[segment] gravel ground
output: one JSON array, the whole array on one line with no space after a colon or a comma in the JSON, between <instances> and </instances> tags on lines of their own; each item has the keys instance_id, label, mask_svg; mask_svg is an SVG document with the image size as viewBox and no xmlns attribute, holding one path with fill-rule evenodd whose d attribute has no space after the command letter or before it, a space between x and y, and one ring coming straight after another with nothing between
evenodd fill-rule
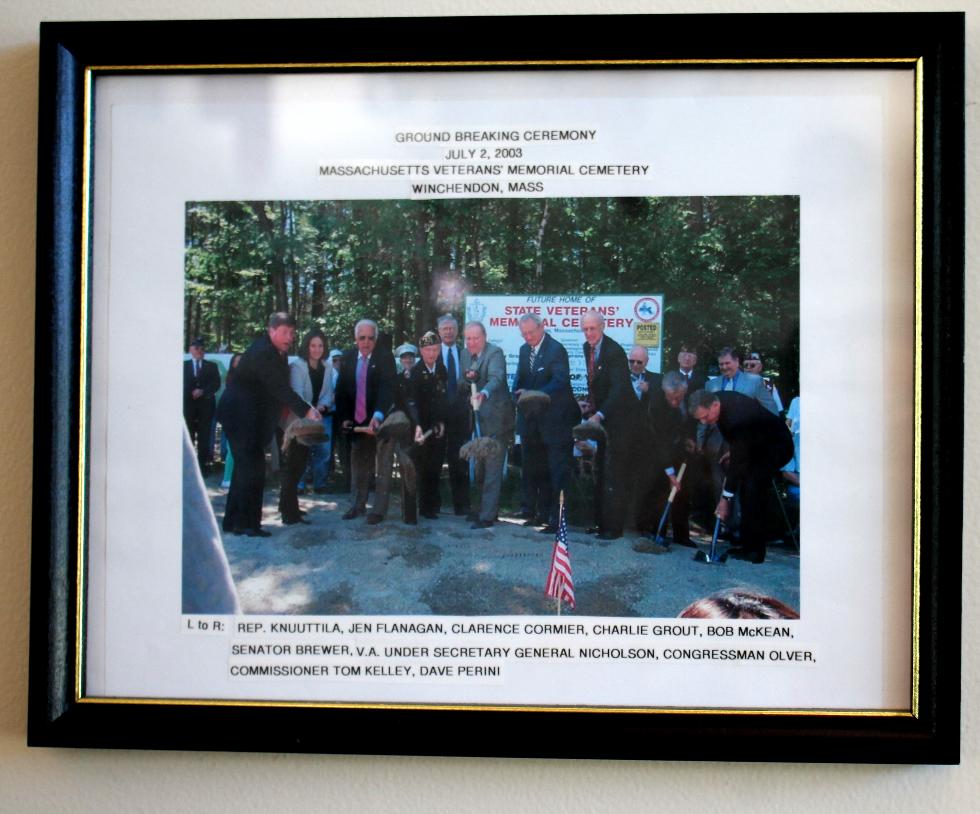
<instances>
[{"instance_id":1,"label":"gravel ground","mask_svg":"<svg viewBox=\"0 0 980 814\"><path fill-rule=\"evenodd\" d=\"M393 497L387 519L378 526L367 526L363 517L345 522L341 517L349 504L346 494L307 495L300 498L310 525L281 526L276 508L278 491L270 487L265 494L264 527L273 534L269 539L225 535L224 544L244 613L258 614L354 615L551 615L556 604L543 593L555 539L504 516L491 530L470 530L465 518L443 513L438 520L421 519L416 527L401 523L398 501ZM693 549L678 547L659 555L634 552L632 545L640 539L633 531L616 541L600 541L572 526L568 538L577 605L573 611L564 606L561 613L582 616L673 618L693 600L727 588L742 587L778 598L795 609L800 607L799 556L793 547L780 544L770 547L766 562L760 565L733 560L721 565L708 565L693 561ZM225 492L214 477L208 479L208 490L219 522L223 514ZM693 539L704 552L710 547L710 535L696 533Z\"/></svg>"}]
</instances>

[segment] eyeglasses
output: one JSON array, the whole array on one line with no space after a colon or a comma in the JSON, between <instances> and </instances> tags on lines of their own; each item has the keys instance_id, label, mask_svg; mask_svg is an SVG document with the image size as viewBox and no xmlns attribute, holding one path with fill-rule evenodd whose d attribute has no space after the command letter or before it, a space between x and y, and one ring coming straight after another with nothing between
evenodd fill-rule
<instances>
[{"instance_id":1,"label":"eyeglasses","mask_svg":"<svg viewBox=\"0 0 980 814\"><path fill-rule=\"evenodd\" d=\"M629 360L629 364L632 365L645 365L645 362L641 360Z\"/></svg>"}]
</instances>

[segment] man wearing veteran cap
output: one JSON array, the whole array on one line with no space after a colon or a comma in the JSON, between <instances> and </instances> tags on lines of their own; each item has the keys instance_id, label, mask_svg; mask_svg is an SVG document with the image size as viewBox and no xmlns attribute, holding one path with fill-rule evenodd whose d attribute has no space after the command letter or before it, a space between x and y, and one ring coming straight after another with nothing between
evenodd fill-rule
<instances>
[{"instance_id":1,"label":"man wearing veteran cap","mask_svg":"<svg viewBox=\"0 0 980 814\"><path fill-rule=\"evenodd\" d=\"M407 404L410 419L414 427L413 438L418 484L419 514L424 518L432 520L438 519L440 506L439 481L447 444L445 423L449 410L446 369L441 360L441 338L430 330L419 339L421 359L412 369L410 380L410 397Z\"/></svg>"},{"instance_id":2,"label":"man wearing veteran cap","mask_svg":"<svg viewBox=\"0 0 980 814\"><path fill-rule=\"evenodd\" d=\"M747 354L742 366L745 372L752 373L761 377L765 386L770 393L778 413L783 414L784 408L779 393L772 379L764 376L764 363L763 358L760 353L753 351Z\"/></svg>"},{"instance_id":3,"label":"man wearing veteran cap","mask_svg":"<svg viewBox=\"0 0 980 814\"><path fill-rule=\"evenodd\" d=\"M400 364L399 375L403 375L407 379L412 369L416 363L418 355L418 349L413 345L409 343L405 343L396 348L395 355L399 360Z\"/></svg>"}]
</instances>

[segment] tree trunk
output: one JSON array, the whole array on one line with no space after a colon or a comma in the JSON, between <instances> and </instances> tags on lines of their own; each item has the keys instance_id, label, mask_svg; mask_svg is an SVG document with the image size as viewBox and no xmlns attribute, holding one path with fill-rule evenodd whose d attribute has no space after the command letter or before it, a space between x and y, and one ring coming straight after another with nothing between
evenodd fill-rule
<instances>
[{"instance_id":1,"label":"tree trunk","mask_svg":"<svg viewBox=\"0 0 980 814\"><path fill-rule=\"evenodd\" d=\"M268 246L267 261L270 288L272 293L272 311L288 311L288 295L286 285L286 272L284 260L279 249L280 242L277 227L273 222L268 213L264 202L248 202L248 205L256 215L260 227L266 238Z\"/></svg>"},{"instance_id":2,"label":"tree trunk","mask_svg":"<svg viewBox=\"0 0 980 814\"><path fill-rule=\"evenodd\" d=\"M549 215L548 200L544 199L544 204L537 234L536 245L536 279L540 285L543 275L543 242L546 230Z\"/></svg>"},{"instance_id":3,"label":"tree trunk","mask_svg":"<svg viewBox=\"0 0 980 814\"><path fill-rule=\"evenodd\" d=\"M428 238L429 216L427 209L423 206L418 211L415 224L415 238L411 261L412 276L416 282L419 295L416 313L415 333L420 336L434 323L431 295L431 276L429 272L427 250Z\"/></svg>"}]
</instances>

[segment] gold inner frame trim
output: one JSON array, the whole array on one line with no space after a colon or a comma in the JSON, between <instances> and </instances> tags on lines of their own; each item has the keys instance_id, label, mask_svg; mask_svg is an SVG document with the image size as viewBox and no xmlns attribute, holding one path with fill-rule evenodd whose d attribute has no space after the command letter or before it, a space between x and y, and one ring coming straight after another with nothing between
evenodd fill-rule
<instances>
[{"instance_id":1,"label":"gold inner frame trim","mask_svg":"<svg viewBox=\"0 0 980 814\"><path fill-rule=\"evenodd\" d=\"M911 719L915 717L908 711L899 710L835 709L748 708L643 707L585 706L556 705L552 706L509 705L421 704L406 702L383 703L379 702L329 702L261 700L219 700L166 698L89 697L78 700L82 704L128 704L148 706L167 705L276 708L281 707L319 709L370 709L455 711L518 712L538 711L552 712L640 714L754 715L761 714L787 717L794 716L880 718Z\"/></svg>"},{"instance_id":2,"label":"gold inner frame trim","mask_svg":"<svg viewBox=\"0 0 980 814\"><path fill-rule=\"evenodd\" d=\"M88 66L86 70L99 73L110 72L222 71L275 70L291 71L315 69L334 69L338 70L372 68L409 69L440 67L488 67L544 67L557 66L580 67L587 66L608 67L692 65L811 65L898 64L916 64L920 57L857 57L851 58L709 59L672 59L542 60L458 61L366 62L242 63L143 65L110 65Z\"/></svg>"},{"instance_id":3,"label":"gold inner frame trim","mask_svg":"<svg viewBox=\"0 0 980 814\"><path fill-rule=\"evenodd\" d=\"M121 704L151 706L191 706L275 708L346 709L634 714L805 716L824 718L863 718L918 719L920 706L921 520L922 361L922 292L924 88L924 58L902 57L707 59L533 60L465 61L258 63L138 65L91 65L84 69L81 241L79 397L80 411L78 471L78 506L75 641L75 702L87 704ZM84 695L85 550L88 522L86 495L88 398L90 246L92 180L91 175L93 79L99 74L131 73L283 71L377 69L544 67L807 66L911 66L915 72L914 115L914 338L913 359L914 413L913 472L911 697L909 710L625 707L424 704L420 703L333 702L162 698L97 697Z\"/></svg>"}]
</instances>

